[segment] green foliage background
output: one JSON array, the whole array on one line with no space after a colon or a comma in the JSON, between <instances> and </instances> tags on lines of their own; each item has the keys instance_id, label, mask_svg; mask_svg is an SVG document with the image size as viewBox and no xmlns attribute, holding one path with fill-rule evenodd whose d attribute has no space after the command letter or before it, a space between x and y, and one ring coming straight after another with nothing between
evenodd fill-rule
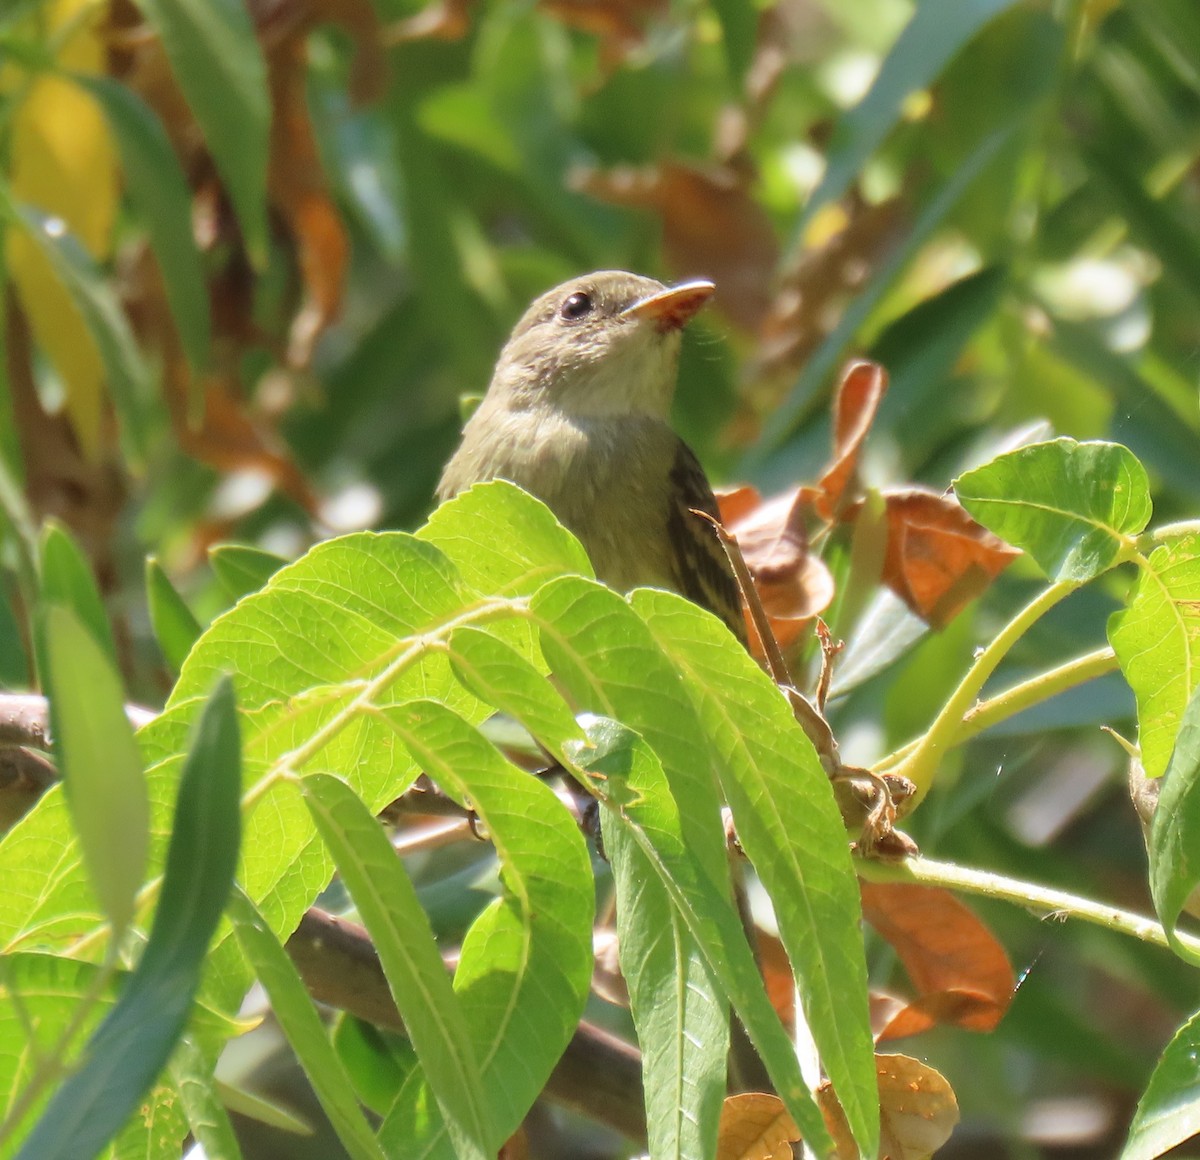
<instances>
[{"instance_id":1,"label":"green foliage background","mask_svg":"<svg viewBox=\"0 0 1200 1160\"><path fill-rule=\"evenodd\" d=\"M267 177L267 78L279 63L254 51L247 13L209 45L216 67L178 78L229 194L200 267L182 229L196 174L168 167L176 127L129 98L137 82L122 71L89 82L119 136L124 185L113 257L98 264L66 244L47 248L100 348L122 434L98 452L121 479L111 525L89 520L88 475L77 530L98 566L129 690L161 705L192 629L177 615L183 648L161 661L145 609L142 558L153 553L202 624L231 603L230 575L262 559L204 561L213 539L235 539L292 557L336 527L416 528L428 514L434 481L459 432L461 396L482 391L507 330L536 293L582 270L619 266L667 278L714 275L720 298L687 335L675 419L716 480L748 480L768 491L814 478L829 452L828 394L845 357L865 353L885 364L892 382L862 467L868 485L947 482L1034 433L1124 442L1150 472L1156 525L1200 512L1200 179L1200 16L1191 0L919 0L597 3L609 19L581 29L556 4L468 4L446 40L406 24L422 6L376 0L372 18L391 33L374 100L350 97L362 50L344 28L320 25L307 34L301 105L311 118L325 184L351 251L339 309L308 360L283 354L303 293L302 238L282 227ZM968 1127L1011 1155L1111 1155L1165 1042L1195 1003L1194 975L1165 952L1074 923L1060 928L1007 906L979 906L1025 979L1000 1029L985 1038L941 1030L922 1039L918 1051L952 1080ZM1149 910L1145 852L1124 788L1124 756L1097 726L1134 733L1132 697L1115 674L1016 717L954 755L911 827L924 852ZM884 596L837 628L850 638L832 718L846 757L866 763L923 730L972 657L1039 583L1022 563L946 631L931 636ZM166 277L170 313L189 366L219 365L239 388L265 442L310 487L314 503L185 453L168 417L163 355L144 341L127 260L149 244ZM9 285L1 424L4 600L0 605L0 676L8 688L27 688L33 529L45 515L73 516L44 488L16 399L24 341ZM1098 647L1132 579L1118 570L1070 598L1022 639L992 687ZM0 14L0 68L48 69L55 44L42 4L18 3ZM1085 1099L1105 1126L1071 1153L1044 1151L1031 1122L1056 1097ZM209 304L200 281L246 289L250 325L231 329L219 297ZM0 80L0 148L7 160L25 89ZM4 181L0 213L37 231L39 218ZM28 359L43 399L55 396L55 369L41 356ZM161 2L143 8L163 30L189 5ZM875 982L892 978L892 954L880 945L870 959ZM828 557L838 576L848 548L835 543Z\"/></svg>"}]
</instances>

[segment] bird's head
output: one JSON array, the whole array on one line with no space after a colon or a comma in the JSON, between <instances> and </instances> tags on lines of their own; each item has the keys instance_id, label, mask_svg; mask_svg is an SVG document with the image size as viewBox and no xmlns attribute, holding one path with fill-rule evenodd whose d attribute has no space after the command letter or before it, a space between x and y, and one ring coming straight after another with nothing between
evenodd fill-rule
<instances>
[{"instance_id":1,"label":"bird's head","mask_svg":"<svg viewBox=\"0 0 1200 1160\"><path fill-rule=\"evenodd\" d=\"M579 417L639 414L667 417L674 389L682 327L710 297L715 287L709 281L693 281L669 288L653 279L618 271L603 271L568 281L536 299L516 326L499 359L488 400L516 410L547 402L564 413Z\"/></svg>"}]
</instances>

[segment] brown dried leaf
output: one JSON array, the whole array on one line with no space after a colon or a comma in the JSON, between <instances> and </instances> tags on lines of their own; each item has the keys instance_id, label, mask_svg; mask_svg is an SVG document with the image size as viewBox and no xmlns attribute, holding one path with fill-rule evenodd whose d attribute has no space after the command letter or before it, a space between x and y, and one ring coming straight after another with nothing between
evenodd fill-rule
<instances>
[{"instance_id":1,"label":"brown dried leaf","mask_svg":"<svg viewBox=\"0 0 1200 1160\"><path fill-rule=\"evenodd\" d=\"M971 599L980 595L1006 566L1020 553L974 521L953 497L913 488L890 490L884 494L889 535L882 578L911 609L937 629L946 626Z\"/></svg>"},{"instance_id":2,"label":"brown dried leaf","mask_svg":"<svg viewBox=\"0 0 1200 1160\"><path fill-rule=\"evenodd\" d=\"M375 97L385 88L387 71L374 12L367 0L297 0L273 6L257 28L266 54L272 106L268 196L294 238L304 291L303 303L291 322L287 361L296 368L308 365L316 339L336 316L340 308L350 245L340 216L331 199L319 157L307 101L307 37L316 24L333 23L342 26L356 42L355 71L350 85L357 101Z\"/></svg>"},{"instance_id":3,"label":"brown dried leaf","mask_svg":"<svg viewBox=\"0 0 1200 1160\"><path fill-rule=\"evenodd\" d=\"M796 993L793 971L782 942L775 936L761 930L757 932L758 957L768 997L774 1010L790 1034L794 1030Z\"/></svg>"},{"instance_id":4,"label":"brown dried leaf","mask_svg":"<svg viewBox=\"0 0 1200 1160\"><path fill-rule=\"evenodd\" d=\"M959 1119L958 1105L951 1086L936 1070L907 1056L897 1055L876 1055L875 1060L879 1088L881 1121L880 1160L925 1160L947 1141ZM827 1081L815 1094L834 1139L838 1160L852 1160L859 1155L841 1107Z\"/></svg>"},{"instance_id":5,"label":"brown dried leaf","mask_svg":"<svg viewBox=\"0 0 1200 1160\"><path fill-rule=\"evenodd\" d=\"M865 360L850 363L845 369L834 399L834 459L818 482L814 505L819 515L829 521L835 520L843 508L855 476L859 454L887 388L887 373L880 365Z\"/></svg>"},{"instance_id":6,"label":"brown dried leaf","mask_svg":"<svg viewBox=\"0 0 1200 1160\"><path fill-rule=\"evenodd\" d=\"M932 1155L947 1142L960 1117L956 1098L950 1085L940 1073L922 1062L903 1055L876 1055L876 1064L880 1093L882 1129L880 1155L895 1160L921 1160Z\"/></svg>"},{"instance_id":7,"label":"brown dried leaf","mask_svg":"<svg viewBox=\"0 0 1200 1160\"><path fill-rule=\"evenodd\" d=\"M763 1093L750 1092L727 1097L722 1106L718 1134L716 1160L791 1160L793 1153L791 1144L801 1139L798 1128L778 1096Z\"/></svg>"},{"instance_id":8,"label":"brown dried leaf","mask_svg":"<svg viewBox=\"0 0 1200 1160\"><path fill-rule=\"evenodd\" d=\"M919 996L893 1015L879 1033L880 1040L916 1034L938 1023L950 1023L975 1031L991 1031L1006 1011L1015 989L1015 978L1004 949L980 920L961 902L944 889L904 883L861 883L864 918L894 947Z\"/></svg>"},{"instance_id":9,"label":"brown dried leaf","mask_svg":"<svg viewBox=\"0 0 1200 1160\"><path fill-rule=\"evenodd\" d=\"M665 162L641 168L622 166L607 170L578 170L573 177L575 187L609 204L653 211L661 217L665 260L676 277L704 275L717 284L714 306L736 325L756 332L768 313L779 248L770 217L750 192L747 176L731 167L703 167L676 162Z\"/></svg>"},{"instance_id":10,"label":"brown dried leaf","mask_svg":"<svg viewBox=\"0 0 1200 1160\"><path fill-rule=\"evenodd\" d=\"M753 488L739 488L718 498L723 523L734 537L753 576L757 590L778 643L784 648L795 641L809 621L831 603L834 592L832 576L821 560L808 551L805 517L814 497L811 489L798 487L764 502Z\"/></svg>"}]
</instances>

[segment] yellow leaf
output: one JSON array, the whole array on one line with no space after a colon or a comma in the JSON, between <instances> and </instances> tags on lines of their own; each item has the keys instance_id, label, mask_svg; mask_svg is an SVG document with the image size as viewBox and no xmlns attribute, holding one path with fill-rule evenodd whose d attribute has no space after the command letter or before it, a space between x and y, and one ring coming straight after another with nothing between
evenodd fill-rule
<instances>
[{"instance_id":1,"label":"yellow leaf","mask_svg":"<svg viewBox=\"0 0 1200 1160\"><path fill-rule=\"evenodd\" d=\"M58 76L38 75L32 81L13 122L11 188L18 199L43 213L60 218L95 260L109 256L118 199L118 169L115 148L102 113L91 97L70 81ZM104 376L96 346L66 291L37 247L16 227L8 235L9 268L23 308L37 342L53 364L65 387L67 412L85 453L92 457L99 448ZM48 37L72 28L56 58L62 68L78 72L103 73L106 53L98 30L106 9L87 0L52 0L44 15Z\"/></svg>"}]
</instances>

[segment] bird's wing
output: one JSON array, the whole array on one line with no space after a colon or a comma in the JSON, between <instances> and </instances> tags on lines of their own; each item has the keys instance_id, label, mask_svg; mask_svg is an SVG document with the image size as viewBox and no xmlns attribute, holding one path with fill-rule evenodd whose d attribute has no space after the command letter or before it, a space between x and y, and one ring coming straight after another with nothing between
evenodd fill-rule
<instances>
[{"instance_id":1,"label":"bird's wing","mask_svg":"<svg viewBox=\"0 0 1200 1160\"><path fill-rule=\"evenodd\" d=\"M678 440L673 464L670 473L670 506L667 523L677 590L695 603L716 613L745 644L746 632L739 590L731 567L714 528L693 513L692 509L702 511L719 520L717 502L707 478L696 456L682 440Z\"/></svg>"}]
</instances>

